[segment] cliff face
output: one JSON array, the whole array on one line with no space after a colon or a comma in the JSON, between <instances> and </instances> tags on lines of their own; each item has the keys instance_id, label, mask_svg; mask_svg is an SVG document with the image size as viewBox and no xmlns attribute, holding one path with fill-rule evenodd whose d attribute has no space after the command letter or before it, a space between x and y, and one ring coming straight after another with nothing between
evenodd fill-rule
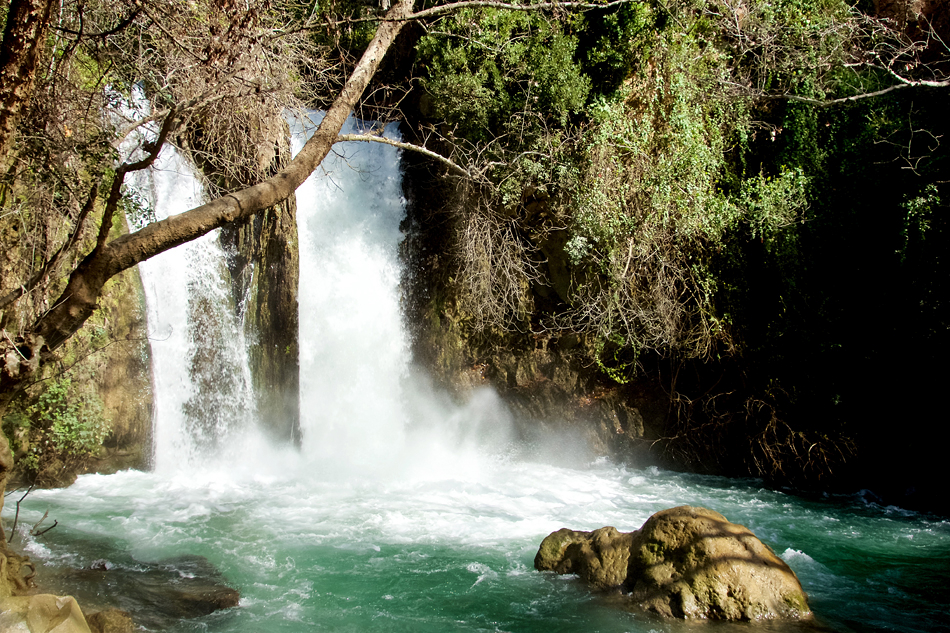
<instances>
[{"instance_id":1,"label":"cliff face","mask_svg":"<svg viewBox=\"0 0 950 633\"><path fill-rule=\"evenodd\" d=\"M456 222L464 215L454 183L431 173L431 166L409 153L403 156L405 189L409 204L405 226L407 234L403 247L407 320L411 330L414 359L429 371L439 385L462 401L477 386L491 385L511 409L525 438L538 438L549 432L565 432L583 439L594 452L636 464L667 463L661 454L652 450L653 441L665 435L670 401L657 378L645 374L622 385L607 378L592 358L592 342L577 334L540 329L536 332L478 330L457 285ZM558 281L564 281L564 272L554 256L547 260L549 285L537 285L531 290L536 307L558 300Z\"/></svg>"},{"instance_id":2,"label":"cliff face","mask_svg":"<svg viewBox=\"0 0 950 633\"><path fill-rule=\"evenodd\" d=\"M14 485L60 486L72 483L78 474L89 472L109 473L128 468L146 468L150 455L152 391L151 384L150 351L147 335L144 293L137 269L131 269L109 281L100 300L100 310L61 351L57 362L48 364L42 380L26 390L3 419L3 430L9 439L15 460L12 481ZM128 229L122 222L112 230L117 236Z\"/></svg>"},{"instance_id":3,"label":"cliff face","mask_svg":"<svg viewBox=\"0 0 950 633\"><path fill-rule=\"evenodd\" d=\"M276 439L299 441L299 361L297 295L299 268L295 197L256 216L247 222L227 227L222 232L221 239L232 255L229 262L235 303L244 320L247 337L250 342L249 357L252 378L260 420Z\"/></svg>"},{"instance_id":4,"label":"cliff face","mask_svg":"<svg viewBox=\"0 0 950 633\"><path fill-rule=\"evenodd\" d=\"M299 363L297 297L299 265L296 218L296 198L292 196L283 202L245 221L223 227L220 236L221 243L229 255L228 265L233 301L238 318L243 321L249 346L249 361L259 419L263 427L278 441L299 441ZM261 174L274 174L290 160L289 130L279 111L275 111L255 128L247 130L242 142L243 161L256 167L230 170L221 158L203 151L201 134L195 134L182 140L213 188L222 191L233 190L251 183Z\"/></svg>"},{"instance_id":5,"label":"cliff face","mask_svg":"<svg viewBox=\"0 0 950 633\"><path fill-rule=\"evenodd\" d=\"M104 417L111 422L97 459L87 470L103 473L109 473L128 468L145 468L150 458L152 415L151 363L147 332L145 300L138 269L134 268L111 280L102 308L107 324L111 323L114 343L92 359L90 371L103 407Z\"/></svg>"}]
</instances>

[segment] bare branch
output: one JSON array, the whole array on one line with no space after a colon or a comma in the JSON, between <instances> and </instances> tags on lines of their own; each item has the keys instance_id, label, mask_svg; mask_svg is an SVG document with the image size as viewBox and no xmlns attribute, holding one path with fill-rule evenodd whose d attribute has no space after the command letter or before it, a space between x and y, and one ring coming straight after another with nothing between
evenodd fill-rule
<instances>
[{"instance_id":1,"label":"bare branch","mask_svg":"<svg viewBox=\"0 0 950 633\"><path fill-rule=\"evenodd\" d=\"M54 27L54 30L81 37L104 39L116 34L126 28L132 23L142 10L142 7L136 7L129 15L113 28L103 32L95 33L84 33L81 31L77 31L63 27Z\"/></svg>"},{"instance_id":2,"label":"bare branch","mask_svg":"<svg viewBox=\"0 0 950 633\"><path fill-rule=\"evenodd\" d=\"M122 165L116 172L104 212L95 248L93 254L100 251L104 248L112 227L113 218L121 198L121 190L126 174L148 168L153 164L167 140L168 136L175 127L177 122L174 107L165 118L157 139L153 143L149 143L144 146L147 152L147 156L133 163Z\"/></svg>"},{"instance_id":3,"label":"bare branch","mask_svg":"<svg viewBox=\"0 0 950 633\"><path fill-rule=\"evenodd\" d=\"M68 239L54 254L39 271L24 284L0 298L0 309L4 308L34 288L50 275L62 259L63 255L69 251L81 236L86 219L95 206L95 202L98 191L98 183L96 183L91 190L76 222L76 226Z\"/></svg>"},{"instance_id":4,"label":"bare branch","mask_svg":"<svg viewBox=\"0 0 950 633\"><path fill-rule=\"evenodd\" d=\"M437 153L420 146L408 143L396 141L382 136L367 134L344 134L337 137L337 142L374 142L389 145L401 149L416 152L438 161L445 165L452 171L461 176L471 179L475 179L475 176L468 170L449 159Z\"/></svg>"},{"instance_id":5,"label":"bare branch","mask_svg":"<svg viewBox=\"0 0 950 633\"><path fill-rule=\"evenodd\" d=\"M549 9L601 10L632 3L639 3L641 0L613 0L609 2L601 3L577 2L573 1L559 2L542 2L534 4L520 4L487 0L465 0L463 1L442 5L414 13L404 19L411 20L416 20L441 15L462 9L474 7L483 8L491 8L514 11L533 11Z\"/></svg>"},{"instance_id":6,"label":"bare branch","mask_svg":"<svg viewBox=\"0 0 950 633\"><path fill-rule=\"evenodd\" d=\"M640 0L613 0L603 3L597 3L570 1L541 2L533 4L523 4L497 1L493 0L465 0L430 8L400 18L370 16L362 18L349 18L324 23L318 26L305 26L276 33L271 37L278 37L291 33L312 30L330 25L352 24L372 22L393 21L417 21L422 19L444 15L466 8L491 8L503 10L528 12L542 10L567 9L585 11L608 9L627 4L643 2Z\"/></svg>"}]
</instances>

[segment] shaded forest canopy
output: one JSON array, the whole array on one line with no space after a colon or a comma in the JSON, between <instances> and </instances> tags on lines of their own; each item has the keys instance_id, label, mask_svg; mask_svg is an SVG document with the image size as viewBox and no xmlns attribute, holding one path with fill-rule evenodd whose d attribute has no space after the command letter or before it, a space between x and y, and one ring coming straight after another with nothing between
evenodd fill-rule
<instances>
[{"instance_id":1,"label":"shaded forest canopy","mask_svg":"<svg viewBox=\"0 0 950 633\"><path fill-rule=\"evenodd\" d=\"M402 123L411 142L444 158L426 163L446 204L439 217L441 265L421 257L438 292L420 299L420 313L452 315L474 355L507 342L542 337L573 338L581 355L611 389L650 379L669 393L670 425L652 444L674 464L804 486L859 482L885 457L911 481L924 482L937 467L935 438L948 337L945 279L950 53L947 9L937 2L852 3L836 0L497 3L479 2L368 5L357 1L233 0L156 2L12 0L1 9L5 26L0 62L0 232L5 250L0 265L0 412L6 424L49 426L37 404L69 386L42 380L63 366L60 346L77 335L88 349L104 343L86 329L107 280L147 257L285 200L328 152L346 115ZM174 144L205 172L214 199L176 224L161 224L123 185L124 174L147 167L165 143ZM325 131L298 162L281 159L282 112L303 107L329 108ZM96 432L95 402L72 417ZM151 113L127 114L137 91L149 99ZM124 216L140 231L120 236ZM145 130L133 151L122 141Z\"/></svg>"}]
</instances>

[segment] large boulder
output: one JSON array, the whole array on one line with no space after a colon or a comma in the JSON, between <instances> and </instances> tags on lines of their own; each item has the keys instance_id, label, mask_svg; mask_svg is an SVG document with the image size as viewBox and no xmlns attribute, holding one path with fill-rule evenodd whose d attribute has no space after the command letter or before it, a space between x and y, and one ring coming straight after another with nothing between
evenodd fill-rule
<instances>
[{"instance_id":1,"label":"large boulder","mask_svg":"<svg viewBox=\"0 0 950 633\"><path fill-rule=\"evenodd\" d=\"M810 616L806 595L793 571L747 528L730 522L719 513L703 508L683 506L659 512L648 519L639 531L622 533L609 526L589 533L563 529L548 536L542 543L535 561L536 569L576 574L597 590L618 589L625 593L633 604L662 616L689 619L752 620L779 618L795 619Z\"/></svg>"}]
</instances>

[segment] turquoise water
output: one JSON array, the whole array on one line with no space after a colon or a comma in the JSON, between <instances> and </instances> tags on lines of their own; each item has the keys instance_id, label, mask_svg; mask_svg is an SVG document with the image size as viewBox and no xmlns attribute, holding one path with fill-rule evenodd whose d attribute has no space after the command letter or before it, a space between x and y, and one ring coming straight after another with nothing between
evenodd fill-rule
<instances>
[{"instance_id":1,"label":"turquoise water","mask_svg":"<svg viewBox=\"0 0 950 633\"><path fill-rule=\"evenodd\" d=\"M658 509L684 504L708 506L749 527L787 561L801 579L820 623L834 630L948 631L950 563L950 525L947 521L865 503L861 496L808 500L761 488L755 483L623 467L601 460L579 467L554 466L522 456L461 455L453 472L412 470L364 480L340 479L293 453L274 452L267 461L275 472L227 467L167 476L136 472L83 477L70 489L33 492L23 505L25 523L35 522L47 509L60 526L38 539L28 539L32 555L55 566L86 567L103 556L120 568L134 569L137 561L155 561L187 553L206 556L242 594L240 607L175 625L173 631L643 631L677 631L695 628L616 608L611 597L591 594L578 580L534 571L531 563L541 539L557 528L592 529L606 525L632 531ZM768 630L801 630L799 625L772 625ZM103 605L116 597L98 596Z\"/></svg>"}]
</instances>

